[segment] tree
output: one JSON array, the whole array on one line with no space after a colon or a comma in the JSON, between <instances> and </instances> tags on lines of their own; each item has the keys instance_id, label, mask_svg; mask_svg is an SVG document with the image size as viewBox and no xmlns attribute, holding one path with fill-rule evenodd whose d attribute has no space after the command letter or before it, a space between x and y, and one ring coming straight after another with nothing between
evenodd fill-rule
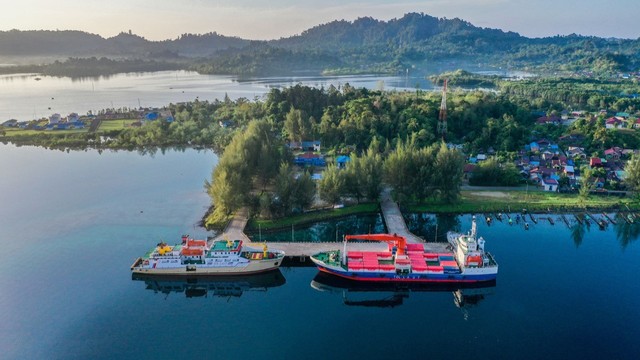
<instances>
[{"instance_id":1,"label":"tree","mask_svg":"<svg viewBox=\"0 0 640 360\"><path fill-rule=\"evenodd\" d=\"M275 181L275 186L274 195L279 200L275 203L279 206L280 213L289 214L296 211L303 211L313 203L313 199L315 195L315 184L312 179L310 174L306 171L301 174L297 174L287 163L282 163Z\"/></svg>"},{"instance_id":2,"label":"tree","mask_svg":"<svg viewBox=\"0 0 640 360\"><path fill-rule=\"evenodd\" d=\"M581 168L581 179L579 193L579 198L583 205L591 192L595 187L595 182L593 178L593 173L594 175L593 169L589 166L586 165Z\"/></svg>"},{"instance_id":3,"label":"tree","mask_svg":"<svg viewBox=\"0 0 640 360\"><path fill-rule=\"evenodd\" d=\"M628 189L636 194L636 196L640 196L640 156L636 155L633 155L630 160L626 163L625 167L626 177L624 180Z\"/></svg>"},{"instance_id":4,"label":"tree","mask_svg":"<svg viewBox=\"0 0 640 360\"><path fill-rule=\"evenodd\" d=\"M329 203L334 204L338 203L341 199L341 195L344 191L344 187L345 181L340 169L338 169L334 164L329 164L322 174L322 179L318 183L319 196L323 200Z\"/></svg>"},{"instance_id":5,"label":"tree","mask_svg":"<svg viewBox=\"0 0 640 360\"><path fill-rule=\"evenodd\" d=\"M384 176L386 183L393 187L396 201L402 203L411 199L412 197L412 190L410 186L410 181L413 177L415 168L412 166L411 155L413 148L409 145L405 145L399 140L395 149L390 152L384 162Z\"/></svg>"},{"instance_id":6,"label":"tree","mask_svg":"<svg viewBox=\"0 0 640 360\"><path fill-rule=\"evenodd\" d=\"M292 141L299 141L308 140L310 136L312 136L313 127L312 123L313 119L308 118L303 111L292 108L287 114L284 124L284 130L288 139Z\"/></svg>"},{"instance_id":7,"label":"tree","mask_svg":"<svg viewBox=\"0 0 640 360\"><path fill-rule=\"evenodd\" d=\"M460 193L460 187L463 175L464 157L458 150L452 149L448 149L444 141L441 145L436 158L435 184L440 192L440 198L447 203L455 202L458 198Z\"/></svg>"}]
</instances>

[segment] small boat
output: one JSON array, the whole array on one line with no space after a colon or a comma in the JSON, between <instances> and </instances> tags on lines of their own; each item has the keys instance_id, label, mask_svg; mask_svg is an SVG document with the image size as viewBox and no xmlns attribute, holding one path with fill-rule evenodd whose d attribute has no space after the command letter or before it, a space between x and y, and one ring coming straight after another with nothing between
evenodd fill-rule
<instances>
[{"instance_id":1,"label":"small boat","mask_svg":"<svg viewBox=\"0 0 640 360\"><path fill-rule=\"evenodd\" d=\"M491 254L484 250L485 239L476 237L476 221L474 216L471 232L466 234L447 232L447 238L453 252L434 253L426 252L423 244L417 243L407 244L405 237L394 234L345 235L343 249L317 253L310 258L322 272L357 281L411 283L468 283L488 281L493 281L497 278L498 265ZM347 245L350 240L365 240L387 242L389 251L384 252L374 251L347 251Z\"/></svg>"},{"instance_id":2,"label":"small boat","mask_svg":"<svg viewBox=\"0 0 640 360\"><path fill-rule=\"evenodd\" d=\"M39 77L35 77L34 80L38 81L43 80Z\"/></svg>"},{"instance_id":3,"label":"small boat","mask_svg":"<svg viewBox=\"0 0 640 360\"><path fill-rule=\"evenodd\" d=\"M162 242L142 257L137 258L131 267L132 274L178 275L243 275L264 272L276 269L280 266L285 255L283 251L268 249L265 243L261 249L244 246L243 240L218 240L210 243L206 240L198 240L192 239L185 234L182 238L182 243L172 246Z\"/></svg>"}]
</instances>

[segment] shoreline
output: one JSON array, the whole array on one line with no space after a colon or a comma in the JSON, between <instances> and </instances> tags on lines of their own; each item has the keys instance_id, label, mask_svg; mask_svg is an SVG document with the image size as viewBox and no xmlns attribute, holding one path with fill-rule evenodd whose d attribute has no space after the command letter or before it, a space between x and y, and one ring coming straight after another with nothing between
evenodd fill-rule
<instances>
[{"instance_id":1,"label":"shoreline","mask_svg":"<svg viewBox=\"0 0 640 360\"><path fill-rule=\"evenodd\" d=\"M469 211L453 211L436 207L432 207L428 210L423 210L424 205L415 205L401 206L401 210L403 214L412 213L417 213L439 215L453 215L476 214L490 213L515 214L521 214L525 209L527 214L546 214L551 215L578 214L588 212L596 213L627 212L640 212L640 202L635 201L615 205L605 206L594 206L580 207L566 206L562 207L554 206L549 206L545 209L536 206L512 207L511 211L503 211L504 207L496 208L475 208ZM317 222L335 220L354 215L374 214L372 213L382 214L379 205L377 205L377 212L367 209L357 210L357 204L340 209L323 210L295 216L266 221L261 219L261 224L267 224L270 222L285 222L284 224L272 225L262 225L260 230L264 233L271 233L281 231L288 229L292 226L306 226ZM247 234L255 234L258 230L255 218L249 220L246 231ZM212 205L205 214L200 222L202 227L205 222L207 217L213 207ZM345 209L350 211L347 213L336 211ZM322 216L317 217L318 213L322 213ZM306 216L311 214L315 217Z\"/></svg>"}]
</instances>

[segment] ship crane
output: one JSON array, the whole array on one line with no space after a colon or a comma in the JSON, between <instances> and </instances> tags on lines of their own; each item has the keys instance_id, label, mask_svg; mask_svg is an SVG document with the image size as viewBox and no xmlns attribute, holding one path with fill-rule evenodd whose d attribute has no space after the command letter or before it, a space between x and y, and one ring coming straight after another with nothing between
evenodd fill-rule
<instances>
[{"instance_id":1,"label":"ship crane","mask_svg":"<svg viewBox=\"0 0 640 360\"><path fill-rule=\"evenodd\" d=\"M397 250L397 254L401 255L405 254L406 246L406 238L402 236L395 234L364 234L360 235L344 235L344 242L343 257L342 261L346 264L346 252L347 242L351 240L364 240L386 242L392 247L396 246Z\"/></svg>"}]
</instances>

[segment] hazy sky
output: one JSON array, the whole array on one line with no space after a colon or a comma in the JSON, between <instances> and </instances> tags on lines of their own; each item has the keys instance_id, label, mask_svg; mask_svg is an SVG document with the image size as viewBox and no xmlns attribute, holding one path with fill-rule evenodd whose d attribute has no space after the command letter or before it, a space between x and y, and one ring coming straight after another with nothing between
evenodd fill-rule
<instances>
[{"instance_id":1,"label":"hazy sky","mask_svg":"<svg viewBox=\"0 0 640 360\"><path fill-rule=\"evenodd\" d=\"M321 1L299 0L57 0L1 0L0 13L0 30L65 29L83 30L109 37L128 30L152 40L175 38L183 33L203 33L215 31L221 34L253 39L273 39L297 34L313 26L337 19L353 20L359 17L368 16L383 20L400 17L407 12L422 12L433 16L464 19L478 26L514 31L529 37L539 37L559 34L564 35L573 33L609 37L640 38L640 0L425 0L421 1L349 0L325 0Z\"/></svg>"}]
</instances>

